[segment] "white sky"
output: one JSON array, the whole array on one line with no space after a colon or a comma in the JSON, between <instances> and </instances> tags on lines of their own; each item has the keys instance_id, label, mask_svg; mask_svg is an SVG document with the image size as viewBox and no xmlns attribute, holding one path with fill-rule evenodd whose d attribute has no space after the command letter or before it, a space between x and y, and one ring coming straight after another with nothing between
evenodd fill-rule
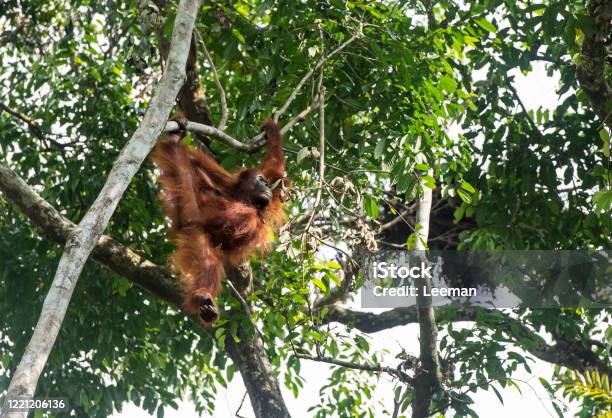
<instances>
[{"instance_id":1,"label":"white sky","mask_svg":"<svg viewBox=\"0 0 612 418\"><path fill-rule=\"evenodd\" d=\"M521 388L521 394L514 388L499 389L505 401L503 406L492 391L481 391L470 395L475 401L474 408L481 417L512 418L523 416L533 418L556 417L547 393L538 381L538 377L549 379L552 375L552 366L547 363L537 360L530 364L533 373L528 373L524 370L519 370L513 377L522 381L517 383ZM535 62L531 73L524 77L518 70L511 71L515 77L514 85L528 110L540 108L554 108L558 102L556 91L559 81L558 75L551 78L547 76L544 64ZM306 382L297 399L281 384L283 395L290 413L296 418L313 416L306 410L320 401L319 388L325 384L330 373L330 367L324 363L302 361L302 376ZM396 366L397 361L394 357L402 348L413 355L418 355L418 324L412 324L387 330L371 335L370 343L373 350L379 351L386 349L391 352L382 357L390 365ZM233 418L245 392L240 374L236 373L233 381L229 383L228 389L219 388L214 418ZM377 388L372 398L384 402L388 410L392 410L394 384L387 376L383 375L378 378ZM191 418L198 417L192 401L179 402L179 411L169 407L164 411L167 418ZM114 414L112 418L147 418L151 416L136 405L130 404L125 406L122 412ZM255 417L247 396L239 415L245 417ZM565 416L573 416L579 405L572 404ZM384 311L380 309L370 311Z\"/></svg>"}]
</instances>

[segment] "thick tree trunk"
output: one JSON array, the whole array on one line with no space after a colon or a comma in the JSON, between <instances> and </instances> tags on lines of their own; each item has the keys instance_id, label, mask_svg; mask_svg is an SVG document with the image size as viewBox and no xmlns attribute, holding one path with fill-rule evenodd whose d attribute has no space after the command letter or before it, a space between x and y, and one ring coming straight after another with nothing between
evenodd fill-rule
<instances>
[{"instance_id":1,"label":"thick tree trunk","mask_svg":"<svg viewBox=\"0 0 612 418\"><path fill-rule=\"evenodd\" d=\"M281 393L279 385L262 342L258 335L250 336L244 334L243 329L239 327L237 334L238 342L228 335L225 341L226 348L232 360L240 371L247 390L256 418L286 418L290 417Z\"/></svg>"},{"instance_id":2,"label":"thick tree trunk","mask_svg":"<svg viewBox=\"0 0 612 418\"><path fill-rule=\"evenodd\" d=\"M247 390L252 407L257 418L289 418L290 416L280 390L279 384L266 352L263 341L258 333L247 335L242 327L238 327L237 334L238 341L234 340L229 331L226 332L225 345L230 357L240 372ZM227 280L231 281L243 299L252 291L252 271L249 264L247 263L238 268L227 267ZM249 314L244 312L241 314Z\"/></svg>"},{"instance_id":3,"label":"thick tree trunk","mask_svg":"<svg viewBox=\"0 0 612 418\"><path fill-rule=\"evenodd\" d=\"M602 123L612 130L612 88L605 78L605 70L607 53L606 48L612 36L612 6L609 0L591 0L587 7L589 16L595 24L597 29L595 33L585 35L582 46L580 63L577 67L577 77L581 86L588 98L593 110L599 117Z\"/></svg>"}]
</instances>

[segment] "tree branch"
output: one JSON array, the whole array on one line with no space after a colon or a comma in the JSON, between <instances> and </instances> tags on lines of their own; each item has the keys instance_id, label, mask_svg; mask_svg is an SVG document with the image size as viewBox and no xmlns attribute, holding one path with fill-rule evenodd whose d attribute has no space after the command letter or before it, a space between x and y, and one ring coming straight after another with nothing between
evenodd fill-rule
<instances>
[{"instance_id":1,"label":"tree branch","mask_svg":"<svg viewBox=\"0 0 612 418\"><path fill-rule=\"evenodd\" d=\"M320 118L319 135L319 178L317 192L314 202L301 238L301 247L303 252L305 248L305 240L314 219L316 212L316 210L320 204L322 197L322 190L324 181L325 163L325 99L324 101L325 93L325 88L320 82L318 96L319 94L319 114Z\"/></svg>"},{"instance_id":2,"label":"tree branch","mask_svg":"<svg viewBox=\"0 0 612 418\"><path fill-rule=\"evenodd\" d=\"M232 137L221 130L212 126L190 121L188 121L186 128L189 131L203 134L218 140L223 143L233 148L241 151L250 152L255 151L261 147L254 144L248 144L240 141ZM178 124L173 121L168 121L163 132L173 132L179 130Z\"/></svg>"},{"instance_id":3,"label":"tree branch","mask_svg":"<svg viewBox=\"0 0 612 418\"><path fill-rule=\"evenodd\" d=\"M0 102L0 109L4 110L5 112L18 119L25 123L28 127L29 131L42 142L48 142L56 148L61 150L72 145L71 143L62 144L55 140L44 135L43 131L36 121L32 118L17 110L13 109L6 105Z\"/></svg>"},{"instance_id":4,"label":"tree branch","mask_svg":"<svg viewBox=\"0 0 612 418\"><path fill-rule=\"evenodd\" d=\"M591 346L598 346L598 341L592 341L587 345L577 340L572 341L552 335L559 342L551 345L521 321L500 313L500 318L495 320L494 325L508 335L513 341L520 342L520 346L529 353L543 361L580 371L597 370L602 374L612 375L612 367L606 362L602 360L592 351ZM335 322L350 325L359 330L366 333L373 333L398 326L417 323L417 310L413 307L402 307L389 310L379 314L355 311L336 305L330 305L328 313L322 318L325 323ZM452 322L468 321L473 322L477 321L482 308L461 309L441 308L435 308L436 316Z\"/></svg>"},{"instance_id":5,"label":"tree branch","mask_svg":"<svg viewBox=\"0 0 612 418\"><path fill-rule=\"evenodd\" d=\"M362 36L361 26L357 33L341 44L335 49L325 56L324 55L310 71L304 76L282 106L274 115L274 121L277 122L286 111L296 97L303 86L313 75L317 71L323 66L325 62L351 44L353 41Z\"/></svg>"},{"instance_id":6,"label":"tree branch","mask_svg":"<svg viewBox=\"0 0 612 418\"><path fill-rule=\"evenodd\" d=\"M44 140L44 136L41 129L37 123L33 119L19 111L15 110L4 104L0 102L0 108L9 114L18 119L19 119L27 124L31 132L37 137L42 140Z\"/></svg>"},{"instance_id":7,"label":"tree branch","mask_svg":"<svg viewBox=\"0 0 612 418\"><path fill-rule=\"evenodd\" d=\"M92 258L99 263L162 299L180 308L183 300L183 292L178 279L170 270L155 264L120 243L108 235L102 235L92 251ZM43 237L62 245L75 233L78 226L63 216L51 205L39 195L21 178L9 168L0 163L0 191L24 213L33 223Z\"/></svg>"},{"instance_id":8,"label":"tree branch","mask_svg":"<svg viewBox=\"0 0 612 418\"><path fill-rule=\"evenodd\" d=\"M96 261L155 295L181 309L184 295L179 279L170 270L156 265L108 236L103 235L92 251L92 258ZM241 336L239 341L235 341L230 337L226 344L231 357L237 366L242 364L246 369L240 368L254 410L259 412L258 417L288 417L274 372L268 360L262 337L258 334L254 336ZM60 244L64 244L78 226L64 217L30 187L27 183L11 170L0 163L0 191L22 211L32 221L43 236ZM243 308L247 303L239 292L247 294L251 291L250 267L246 265L243 269L227 268L228 284L231 290L239 294ZM203 327L202 323L196 318L192 318L198 326ZM208 328L203 328L207 333L212 331ZM229 329L225 329L229 336Z\"/></svg>"},{"instance_id":9,"label":"tree branch","mask_svg":"<svg viewBox=\"0 0 612 418\"><path fill-rule=\"evenodd\" d=\"M186 127L188 131L200 133L215 139L237 150L251 153L260 149L265 143L265 135L261 133L253 137L247 142L243 142L227 134L223 131L212 126L192 121L189 121ZM312 104L308 105L302 112L281 128L281 134L284 135L295 126L304 120L317 106L319 102L319 97L317 96ZM179 130L178 124L173 121L168 121L163 132L173 132Z\"/></svg>"},{"instance_id":10,"label":"tree branch","mask_svg":"<svg viewBox=\"0 0 612 418\"><path fill-rule=\"evenodd\" d=\"M210 112L200 77L200 67L198 57L197 31L194 30L190 44L190 48L185 70L186 74L186 80L179 92L178 97L179 110L184 114L187 119L206 125L212 125L212 121ZM169 43L164 30L166 18L159 15L159 11L164 9L169 2L166 0L149 0L155 6L147 8L147 2L140 1L139 6L139 17L146 18L147 22L143 22L143 30L155 30L159 53L163 60L167 59L169 51ZM197 133L194 138L206 148L210 140L205 136Z\"/></svg>"},{"instance_id":11,"label":"tree branch","mask_svg":"<svg viewBox=\"0 0 612 418\"><path fill-rule=\"evenodd\" d=\"M346 368L377 373L386 373L396 378L405 383L412 385L413 383L413 379L398 368L394 368L385 366L377 365L363 364L322 356L313 356L304 354L294 353L295 357L302 359L331 364Z\"/></svg>"},{"instance_id":12,"label":"tree branch","mask_svg":"<svg viewBox=\"0 0 612 418\"><path fill-rule=\"evenodd\" d=\"M256 332L249 336L244 326L238 326L235 339L227 325L225 337L225 346L232 360L240 371L245 385L256 417L261 418L291 418L283 399L279 385L265 348L263 338ZM245 263L241 266L228 268L226 272L228 282L232 282L235 286L230 286L239 294L242 301L252 290L252 271L249 264ZM232 314L239 313L233 310Z\"/></svg>"},{"instance_id":13,"label":"tree branch","mask_svg":"<svg viewBox=\"0 0 612 418\"><path fill-rule=\"evenodd\" d=\"M539 138L543 138L543 134L541 132L525 106L518 93L515 87L513 86L511 81L508 81L508 87L517 101L520 107L522 112L528 121L534 135Z\"/></svg>"},{"instance_id":14,"label":"tree branch","mask_svg":"<svg viewBox=\"0 0 612 418\"><path fill-rule=\"evenodd\" d=\"M319 104L321 98L317 95L309 105L299 114L281 128L281 134L284 135L296 125L305 120L306 118L313 110L318 108ZM261 132L249 140L250 145L252 149L248 152L251 152L260 148L265 144L265 134Z\"/></svg>"},{"instance_id":15,"label":"tree branch","mask_svg":"<svg viewBox=\"0 0 612 418\"><path fill-rule=\"evenodd\" d=\"M160 134L172 108L179 89L185 79L185 69L191 36L200 2L193 0L181 0L176 17L168 62L155 94L141 124L120 154L110 172L105 185L95 201L77 227L68 239L51 287L45 299L38 323L10 383L1 415L4 418L26 418L27 412L8 411L8 400L20 397L33 398L38 381L58 334L71 297L84 264L103 233L120 199L134 175L149 152Z\"/></svg>"}]
</instances>

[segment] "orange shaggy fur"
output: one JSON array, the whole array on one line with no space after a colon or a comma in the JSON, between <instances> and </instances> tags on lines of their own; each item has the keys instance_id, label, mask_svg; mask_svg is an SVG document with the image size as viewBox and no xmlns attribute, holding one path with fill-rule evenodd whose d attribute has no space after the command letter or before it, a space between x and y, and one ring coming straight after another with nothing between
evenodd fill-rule
<instances>
[{"instance_id":1,"label":"orange shaggy fur","mask_svg":"<svg viewBox=\"0 0 612 418\"><path fill-rule=\"evenodd\" d=\"M161 170L160 182L163 190L161 200L165 212L172 222L170 231L178 248L171 260L180 273L186 292L184 307L191 314L200 315L205 322L212 322L219 316L215 301L222 289L221 280L224 273L223 263L238 265L246 261L254 251L267 249L273 234L273 229L279 226L285 219L280 187L273 188L271 202L263 209L247 203L242 197L245 184L241 184L242 175L263 175L270 185L284 178L285 163L280 130L271 119L261 125L267 136L267 151L259 168L243 170L235 174L227 173L213 158L202 151L188 148L182 141L185 133L172 133L157 145L153 157L155 163Z\"/></svg>"}]
</instances>

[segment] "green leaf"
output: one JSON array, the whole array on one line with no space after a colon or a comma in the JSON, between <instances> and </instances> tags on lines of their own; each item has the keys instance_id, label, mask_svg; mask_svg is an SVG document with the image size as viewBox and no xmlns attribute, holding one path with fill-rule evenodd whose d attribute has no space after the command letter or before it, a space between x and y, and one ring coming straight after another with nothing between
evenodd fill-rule
<instances>
[{"instance_id":1,"label":"green leaf","mask_svg":"<svg viewBox=\"0 0 612 418\"><path fill-rule=\"evenodd\" d=\"M406 244L406 248L409 250L413 249L416 241L417 237L416 233L412 232L408 237Z\"/></svg>"},{"instance_id":2,"label":"green leaf","mask_svg":"<svg viewBox=\"0 0 612 418\"><path fill-rule=\"evenodd\" d=\"M495 387L496 386L491 385L490 387L493 391L502 405L504 404L504 402L503 398L499 392Z\"/></svg>"},{"instance_id":3,"label":"green leaf","mask_svg":"<svg viewBox=\"0 0 612 418\"><path fill-rule=\"evenodd\" d=\"M428 165L424 163L419 163L415 164L414 168L418 170L424 171L428 171L430 169L429 165Z\"/></svg>"},{"instance_id":4,"label":"green leaf","mask_svg":"<svg viewBox=\"0 0 612 418\"><path fill-rule=\"evenodd\" d=\"M470 204L472 203L472 199L470 195L464 191L460 189L456 189L456 191L459 196L465 203Z\"/></svg>"},{"instance_id":5,"label":"green leaf","mask_svg":"<svg viewBox=\"0 0 612 418\"><path fill-rule=\"evenodd\" d=\"M603 142L602 151L602 152L606 158L610 158L610 138L608 133L606 129L604 128L603 128L599 130L599 135Z\"/></svg>"},{"instance_id":6,"label":"green leaf","mask_svg":"<svg viewBox=\"0 0 612 418\"><path fill-rule=\"evenodd\" d=\"M429 188L431 189L435 189L436 187L436 183L434 179L431 175L425 175L421 177L422 182L424 186Z\"/></svg>"},{"instance_id":7,"label":"green leaf","mask_svg":"<svg viewBox=\"0 0 612 418\"><path fill-rule=\"evenodd\" d=\"M418 183L413 181L410 185L406 191L404 199L405 203L407 203L411 202L417 197L417 193L419 189L418 184Z\"/></svg>"},{"instance_id":8,"label":"green leaf","mask_svg":"<svg viewBox=\"0 0 612 418\"><path fill-rule=\"evenodd\" d=\"M378 219L379 214L378 207L378 203L373 197L366 195L364 199L364 209L366 213L370 218L374 219Z\"/></svg>"},{"instance_id":9,"label":"green leaf","mask_svg":"<svg viewBox=\"0 0 612 418\"><path fill-rule=\"evenodd\" d=\"M462 181L460 184L463 189L470 193L475 193L476 191L474 187L469 183L465 181Z\"/></svg>"},{"instance_id":10,"label":"green leaf","mask_svg":"<svg viewBox=\"0 0 612 418\"><path fill-rule=\"evenodd\" d=\"M542 385L547 391L551 396L553 396L555 395L555 391L554 390L548 381L542 377L538 377L539 380Z\"/></svg>"},{"instance_id":11,"label":"green leaf","mask_svg":"<svg viewBox=\"0 0 612 418\"><path fill-rule=\"evenodd\" d=\"M455 81L452 77L448 75L441 76L440 83L441 88L450 94L454 93L456 90L457 85Z\"/></svg>"},{"instance_id":12,"label":"green leaf","mask_svg":"<svg viewBox=\"0 0 612 418\"><path fill-rule=\"evenodd\" d=\"M396 186L396 191L399 195L399 193L404 193L408 188L412 182L412 177L411 173L407 172L400 177L400 178Z\"/></svg>"},{"instance_id":13,"label":"green leaf","mask_svg":"<svg viewBox=\"0 0 612 418\"><path fill-rule=\"evenodd\" d=\"M479 18L474 20L481 28L491 33L496 33L497 29L495 25L484 18Z\"/></svg>"},{"instance_id":14,"label":"green leaf","mask_svg":"<svg viewBox=\"0 0 612 418\"><path fill-rule=\"evenodd\" d=\"M359 335L355 335L355 340L357 347L363 351L368 351L369 349L369 344L365 338Z\"/></svg>"},{"instance_id":15,"label":"green leaf","mask_svg":"<svg viewBox=\"0 0 612 418\"><path fill-rule=\"evenodd\" d=\"M601 190L595 193L592 198L594 203L596 212L603 213L612 211L612 189L610 190Z\"/></svg>"},{"instance_id":16,"label":"green leaf","mask_svg":"<svg viewBox=\"0 0 612 418\"><path fill-rule=\"evenodd\" d=\"M466 205L461 205L456 209L454 213L454 217L453 222L456 224L464 217L466 209Z\"/></svg>"},{"instance_id":17,"label":"green leaf","mask_svg":"<svg viewBox=\"0 0 612 418\"><path fill-rule=\"evenodd\" d=\"M313 278L312 277L311 282L324 293L327 293L327 289L326 285L319 279L317 278Z\"/></svg>"},{"instance_id":18,"label":"green leaf","mask_svg":"<svg viewBox=\"0 0 612 418\"><path fill-rule=\"evenodd\" d=\"M233 364L229 364L226 371L226 376L227 382L233 381L232 380L233 378L236 370L236 366Z\"/></svg>"},{"instance_id":19,"label":"green leaf","mask_svg":"<svg viewBox=\"0 0 612 418\"><path fill-rule=\"evenodd\" d=\"M298 164L305 158L310 155L310 147L302 147L298 152L296 158L296 160Z\"/></svg>"},{"instance_id":20,"label":"green leaf","mask_svg":"<svg viewBox=\"0 0 612 418\"><path fill-rule=\"evenodd\" d=\"M386 148L386 138L384 138L378 142L374 150L374 157L375 159L379 159L382 155Z\"/></svg>"}]
</instances>

